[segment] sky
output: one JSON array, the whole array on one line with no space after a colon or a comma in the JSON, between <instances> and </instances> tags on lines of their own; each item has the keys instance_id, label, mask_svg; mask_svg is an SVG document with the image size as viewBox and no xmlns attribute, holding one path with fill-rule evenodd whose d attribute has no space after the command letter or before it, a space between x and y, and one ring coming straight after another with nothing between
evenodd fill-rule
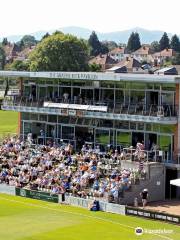
<instances>
[{"instance_id":1,"label":"sky","mask_svg":"<svg viewBox=\"0 0 180 240\"><path fill-rule=\"evenodd\" d=\"M150 30L160 30L180 34L179 18L180 12L180 0L173 0L169 1L163 0L148 0L150 1L141 0L67 0L0 0L0 37L3 37L11 35L18 35L32 33L37 31L46 30L44 31L57 29L61 27L74 26L84 27L101 32L108 32L125 30L137 27L144 28Z\"/></svg>"}]
</instances>

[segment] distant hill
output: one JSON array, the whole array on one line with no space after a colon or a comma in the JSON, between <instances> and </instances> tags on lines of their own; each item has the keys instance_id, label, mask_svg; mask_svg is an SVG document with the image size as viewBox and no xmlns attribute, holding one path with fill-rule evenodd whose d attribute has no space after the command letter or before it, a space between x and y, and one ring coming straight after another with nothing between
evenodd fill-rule
<instances>
[{"instance_id":1,"label":"distant hill","mask_svg":"<svg viewBox=\"0 0 180 240\"><path fill-rule=\"evenodd\" d=\"M150 43L153 41L159 41L163 34L163 31L153 31L140 28L135 28L127 30L103 33L96 31L96 32L98 36L101 41L104 40L114 41L118 43L127 43L129 37L132 31L137 31L139 34L141 39L141 43ZM56 29L62 31L63 33L67 33L72 34L80 38L88 39L92 31L91 29L74 26L71 26L67 27ZM26 33L35 36L36 39L39 40L43 37L42 36L49 32L50 34L54 32L56 30L48 30L44 31L40 31L32 33ZM11 36L7 36L8 40L12 42L16 42L20 40L21 39L23 35L15 35ZM169 33L168 34L168 35L171 39L172 35L173 34Z\"/></svg>"}]
</instances>

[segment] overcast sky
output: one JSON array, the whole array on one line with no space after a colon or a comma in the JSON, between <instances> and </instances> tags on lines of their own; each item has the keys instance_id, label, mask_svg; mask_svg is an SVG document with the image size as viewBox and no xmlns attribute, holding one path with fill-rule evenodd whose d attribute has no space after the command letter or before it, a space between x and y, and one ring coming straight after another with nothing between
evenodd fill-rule
<instances>
[{"instance_id":1,"label":"overcast sky","mask_svg":"<svg viewBox=\"0 0 180 240\"><path fill-rule=\"evenodd\" d=\"M67 26L76 26L85 27L102 32L107 32L120 30L124 30L135 27L140 27L152 30L161 30L180 34L180 0L173 0L169 1L163 0L150 0L148 1L142 0L69 0L0 0L0 37L11 35L16 35L29 33L41 30L49 30Z\"/></svg>"}]
</instances>

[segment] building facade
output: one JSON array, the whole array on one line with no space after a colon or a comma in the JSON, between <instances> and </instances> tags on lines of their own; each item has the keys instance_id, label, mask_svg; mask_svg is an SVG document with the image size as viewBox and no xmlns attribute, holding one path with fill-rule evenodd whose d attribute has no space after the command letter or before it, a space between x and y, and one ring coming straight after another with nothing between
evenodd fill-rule
<instances>
[{"instance_id":1,"label":"building facade","mask_svg":"<svg viewBox=\"0 0 180 240\"><path fill-rule=\"evenodd\" d=\"M6 96L2 105L3 110L19 111L19 133L22 139L26 139L28 134L31 133L35 142L45 144L50 141L58 143L62 141L71 143L77 151L81 149L82 145L87 143L94 147L99 145L102 151L112 146L118 149L125 149L131 146L135 148L138 142L144 143L146 156L146 161L154 161L154 159L162 162L166 167L168 174L165 179L168 181L175 178L180 177L180 163L179 159L180 147L180 120L179 116L180 100L180 76L171 76L143 74L94 73L84 72L16 72L0 71L0 79L10 83L16 81L19 86L19 95L14 95L10 94ZM154 146L159 150L155 152Z\"/></svg>"},{"instance_id":2,"label":"building facade","mask_svg":"<svg viewBox=\"0 0 180 240\"><path fill-rule=\"evenodd\" d=\"M45 142L51 137L58 141L61 139L74 142L75 147L78 143L78 138L82 137L83 141L92 142L93 145L97 144L106 145L110 144L114 146L135 146L138 141L143 141L148 151L152 144L158 144L161 149L169 154L168 158L173 158L179 151L180 138L178 128L179 88L179 76L157 76L153 75L92 73L50 73L0 72L1 78L16 78L19 83L20 88L20 92L19 96L7 96L2 107L5 110L12 110L20 112L20 134L24 139L30 131L37 139L40 138L40 130L43 130Z\"/></svg>"}]
</instances>

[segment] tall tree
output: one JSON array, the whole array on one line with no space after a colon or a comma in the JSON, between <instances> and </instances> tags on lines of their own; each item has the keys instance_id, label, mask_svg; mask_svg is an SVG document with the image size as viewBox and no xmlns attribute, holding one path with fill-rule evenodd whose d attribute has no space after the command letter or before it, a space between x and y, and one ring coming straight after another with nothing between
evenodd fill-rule
<instances>
[{"instance_id":1,"label":"tall tree","mask_svg":"<svg viewBox=\"0 0 180 240\"><path fill-rule=\"evenodd\" d=\"M162 37L159 42L160 48L161 51L170 47L170 41L168 36L166 32L165 31Z\"/></svg>"},{"instance_id":2,"label":"tall tree","mask_svg":"<svg viewBox=\"0 0 180 240\"><path fill-rule=\"evenodd\" d=\"M110 51L118 47L118 44L116 42L112 41L102 41L101 44L107 47L109 51Z\"/></svg>"},{"instance_id":3,"label":"tall tree","mask_svg":"<svg viewBox=\"0 0 180 240\"><path fill-rule=\"evenodd\" d=\"M7 38L3 38L2 43L3 47L4 46L8 45L9 42L8 42Z\"/></svg>"},{"instance_id":4,"label":"tall tree","mask_svg":"<svg viewBox=\"0 0 180 240\"><path fill-rule=\"evenodd\" d=\"M180 53L178 53L180 52L176 53L174 57L172 59L172 64L175 65L180 65Z\"/></svg>"},{"instance_id":5,"label":"tall tree","mask_svg":"<svg viewBox=\"0 0 180 240\"><path fill-rule=\"evenodd\" d=\"M0 46L0 70L3 70L4 68L6 59L4 50L2 46Z\"/></svg>"},{"instance_id":6,"label":"tall tree","mask_svg":"<svg viewBox=\"0 0 180 240\"><path fill-rule=\"evenodd\" d=\"M69 34L65 35L61 33L57 33L50 36L41 41L31 53L29 57L30 65L30 70L33 71L84 71L88 70L88 47L84 40L80 39Z\"/></svg>"},{"instance_id":7,"label":"tall tree","mask_svg":"<svg viewBox=\"0 0 180 240\"><path fill-rule=\"evenodd\" d=\"M138 33L136 32L132 32L128 40L127 47L128 51L131 52L135 51L141 47L140 38Z\"/></svg>"},{"instance_id":8,"label":"tall tree","mask_svg":"<svg viewBox=\"0 0 180 240\"><path fill-rule=\"evenodd\" d=\"M172 36L171 40L171 44L170 45L173 50L177 52L180 52L180 41L177 35L176 34Z\"/></svg>"},{"instance_id":9,"label":"tall tree","mask_svg":"<svg viewBox=\"0 0 180 240\"><path fill-rule=\"evenodd\" d=\"M24 46L27 47L33 46L37 44L37 42L34 36L28 35L27 35L23 36L23 38L21 40L22 43L23 41Z\"/></svg>"},{"instance_id":10,"label":"tall tree","mask_svg":"<svg viewBox=\"0 0 180 240\"><path fill-rule=\"evenodd\" d=\"M154 41L151 43L151 47L150 47L153 53L154 52L155 54L155 52L159 52L160 50L160 46L158 41Z\"/></svg>"},{"instance_id":11,"label":"tall tree","mask_svg":"<svg viewBox=\"0 0 180 240\"><path fill-rule=\"evenodd\" d=\"M101 42L101 53L104 54L108 53L109 51L108 46L105 44Z\"/></svg>"},{"instance_id":12,"label":"tall tree","mask_svg":"<svg viewBox=\"0 0 180 240\"><path fill-rule=\"evenodd\" d=\"M51 35L47 32L41 39L41 41L46 38L50 36Z\"/></svg>"},{"instance_id":13,"label":"tall tree","mask_svg":"<svg viewBox=\"0 0 180 240\"><path fill-rule=\"evenodd\" d=\"M88 41L90 48L90 55L92 56L96 56L101 53L102 47L102 46L95 32L96 31L93 31L90 36Z\"/></svg>"}]
</instances>

